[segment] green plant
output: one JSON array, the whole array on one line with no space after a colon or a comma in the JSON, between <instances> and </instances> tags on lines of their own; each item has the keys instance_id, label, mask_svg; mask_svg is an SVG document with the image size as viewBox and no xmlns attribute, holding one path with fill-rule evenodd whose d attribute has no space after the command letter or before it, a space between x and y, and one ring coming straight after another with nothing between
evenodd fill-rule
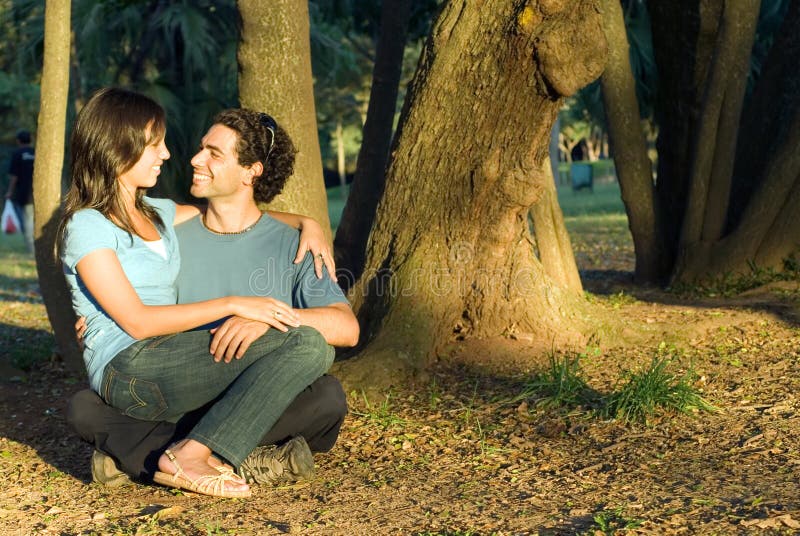
<instances>
[{"instance_id":1,"label":"green plant","mask_svg":"<svg viewBox=\"0 0 800 536\"><path fill-rule=\"evenodd\" d=\"M588 532L595 535L599 530L602 534L611 536L616 534L620 531L625 531L637 528L641 526L644 521L637 519L631 519L624 516L622 507L617 507L612 510L604 510L594 515L593 518L594 524L592 528L595 530Z\"/></svg>"},{"instance_id":2,"label":"green plant","mask_svg":"<svg viewBox=\"0 0 800 536\"><path fill-rule=\"evenodd\" d=\"M364 401L365 411L361 412L353 410L352 414L363 417L375 422L383 428L387 429L393 425L405 425L405 420L398 417L391 412L391 406L390 402L391 394L387 394L384 399L380 404L376 405L370 402L366 394L362 390L362 397Z\"/></svg>"},{"instance_id":3,"label":"green plant","mask_svg":"<svg viewBox=\"0 0 800 536\"><path fill-rule=\"evenodd\" d=\"M588 401L588 394L590 390L586 382L582 377L582 372L579 355L568 355L558 358L551 352L549 360L549 368L543 372L535 376L531 381L527 383L521 395L516 399L525 399L538 397L535 402L538 406L551 409L563 407L570 408L580 405Z\"/></svg>"},{"instance_id":4,"label":"green plant","mask_svg":"<svg viewBox=\"0 0 800 536\"><path fill-rule=\"evenodd\" d=\"M715 407L705 400L692 385L695 375L691 370L680 376L668 370L674 359L674 355L664 355L661 348L647 368L637 372L627 372L622 376L628 380L621 388L611 393L607 398L603 413L606 417L617 418L627 423L636 422L645 422L659 411L678 411L684 413L689 413L696 410L715 411Z\"/></svg>"}]
</instances>

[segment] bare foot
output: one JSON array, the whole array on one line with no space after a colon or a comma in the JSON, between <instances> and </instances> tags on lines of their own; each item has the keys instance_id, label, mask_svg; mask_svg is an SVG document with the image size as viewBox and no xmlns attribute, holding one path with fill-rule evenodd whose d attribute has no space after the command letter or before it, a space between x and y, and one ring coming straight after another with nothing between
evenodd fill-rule
<instances>
[{"instance_id":1,"label":"bare foot","mask_svg":"<svg viewBox=\"0 0 800 536\"><path fill-rule=\"evenodd\" d=\"M203 476L218 476L221 472L217 467L226 467L219 459L212 457L210 449L201 443L194 440L185 440L176 444L169 449L188 480L194 481ZM225 483L225 489L234 492L247 492L249 488L245 481L233 473ZM169 475L174 475L177 471L178 467L166 454L162 454L158 462L159 470Z\"/></svg>"}]
</instances>

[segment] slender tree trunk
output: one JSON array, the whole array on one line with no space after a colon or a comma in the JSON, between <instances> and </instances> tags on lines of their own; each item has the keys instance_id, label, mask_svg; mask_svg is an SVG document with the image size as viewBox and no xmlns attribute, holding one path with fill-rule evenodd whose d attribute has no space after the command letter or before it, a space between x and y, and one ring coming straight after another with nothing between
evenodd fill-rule
<instances>
[{"instance_id":1,"label":"slender tree trunk","mask_svg":"<svg viewBox=\"0 0 800 536\"><path fill-rule=\"evenodd\" d=\"M638 102L636 97L635 84L630 64L629 49L622 10L619 0L603 0L603 25L609 49L609 59L601 79L602 94L607 116L610 141L622 197L626 210L635 248L635 280L640 283L659 283L667 269L664 265L665 255L657 221L658 208L656 202L651 164L647 154L646 141L641 127Z\"/></svg>"},{"instance_id":2,"label":"slender tree trunk","mask_svg":"<svg viewBox=\"0 0 800 536\"><path fill-rule=\"evenodd\" d=\"M708 256L708 245L720 238L727 210L738 128L760 0L739 0L726 3L723 9L718 40L708 77L702 105L702 111L695 138L686 211L682 227L678 253L679 257L674 270L673 279L682 279L685 262L696 263L696 258Z\"/></svg>"},{"instance_id":3,"label":"slender tree trunk","mask_svg":"<svg viewBox=\"0 0 800 536\"><path fill-rule=\"evenodd\" d=\"M796 69L800 61L800 36L797 30L800 26L800 0L792 0L781 27L776 31L776 38L763 65L761 74L743 113L738 144L733 186L727 225L728 232L737 227L754 192L765 182L767 164L776 159L776 153L783 150L786 145L797 148L798 144L792 137L790 131L794 128L792 118L796 117L800 104L800 70Z\"/></svg>"},{"instance_id":4,"label":"slender tree trunk","mask_svg":"<svg viewBox=\"0 0 800 536\"><path fill-rule=\"evenodd\" d=\"M384 0L381 13L380 34L376 48L376 54L367 116L363 127L362 144L358 157L355 175L335 238L335 252L338 269L343 275L339 281L347 289L361 274L365 260L367 241L375 216L376 208L384 190L386 163L391 143L394 118L411 6L411 0Z\"/></svg>"},{"instance_id":5,"label":"slender tree trunk","mask_svg":"<svg viewBox=\"0 0 800 536\"><path fill-rule=\"evenodd\" d=\"M563 214L559 205L550 159L550 157L543 162L541 173L545 175L541 181L544 186L544 190L541 199L531 209L531 214L533 221L534 233L540 260L546 274L555 284L565 289L581 294L583 290L570 239L564 223Z\"/></svg>"},{"instance_id":6,"label":"slender tree trunk","mask_svg":"<svg viewBox=\"0 0 800 536\"><path fill-rule=\"evenodd\" d=\"M44 63L42 73L40 111L38 119L36 157L33 181L34 197L34 231L36 260L39 283L49 320L54 331L58 352L69 366L77 371L85 371L82 358L76 342L74 327L75 318L61 265L54 257L54 244L60 213L66 115L69 84L70 32L70 19L71 3L67 0L59 2L47 2L45 11Z\"/></svg>"},{"instance_id":7,"label":"slender tree trunk","mask_svg":"<svg viewBox=\"0 0 800 536\"><path fill-rule=\"evenodd\" d=\"M800 155L796 149L800 144L800 77L796 67L800 59L800 0L793 0L750 100L739 120L752 34L758 10L758 2L727 3L720 28L719 46L710 70L699 129L690 203L684 228L682 251L674 269L674 280L685 282L752 272L753 267L781 270L787 257L800 252ZM712 138L702 145L703 135L709 133ZM731 168L735 171L731 182Z\"/></svg>"},{"instance_id":8,"label":"slender tree trunk","mask_svg":"<svg viewBox=\"0 0 800 536\"><path fill-rule=\"evenodd\" d=\"M271 114L289 134L298 150L294 173L281 194L270 204L270 208L300 213L313 217L329 232L330 226L317 129L310 56L310 41L308 3L302 0L238 0L237 4L242 20L242 30L238 53L240 71L239 89L242 106Z\"/></svg>"},{"instance_id":9,"label":"slender tree trunk","mask_svg":"<svg viewBox=\"0 0 800 536\"><path fill-rule=\"evenodd\" d=\"M691 156L701 108L701 101L717 38L723 0L676 0L669 2L649 0L648 5L651 21L654 53L659 72L657 97L655 113L659 129L657 144L658 160L656 192L660 215L658 223L666 255L662 279L669 277L674 264L688 194Z\"/></svg>"},{"instance_id":10,"label":"slender tree trunk","mask_svg":"<svg viewBox=\"0 0 800 536\"><path fill-rule=\"evenodd\" d=\"M541 171L546 164L551 129L564 96L570 95L602 73L606 50L596 2L585 0L565 4L507 0L489 0L480 3L458 0L446 3L425 48L403 110L387 175L386 188L370 239L364 274L350 294L362 325L362 334L372 340L360 359L344 363L351 376L368 384L380 383L382 372L404 367L421 368L447 346L463 339L492 339L522 332L546 349L585 343L583 315L586 305L581 298L553 283L534 254L527 218L530 207L541 200L551 178Z\"/></svg>"},{"instance_id":11,"label":"slender tree trunk","mask_svg":"<svg viewBox=\"0 0 800 536\"><path fill-rule=\"evenodd\" d=\"M337 147L337 168L342 195L346 197L346 167L345 152L343 134L343 129L341 117L338 117L335 132L335 136Z\"/></svg>"}]
</instances>

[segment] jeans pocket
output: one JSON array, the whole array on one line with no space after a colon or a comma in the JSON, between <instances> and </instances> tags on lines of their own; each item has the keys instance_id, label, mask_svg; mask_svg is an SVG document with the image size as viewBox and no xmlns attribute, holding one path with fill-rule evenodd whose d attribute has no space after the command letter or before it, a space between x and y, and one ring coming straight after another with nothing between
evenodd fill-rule
<instances>
[{"instance_id":1,"label":"jeans pocket","mask_svg":"<svg viewBox=\"0 0 800 536\"><path fill-rule=\"evenodd\" d=\"M102 397L110 405L118 409L128 416L142 420L157 420L167 410L167 404L157 383L119 372L110 365L107 365L101 390Z\"/></svg>"}]
</instances>

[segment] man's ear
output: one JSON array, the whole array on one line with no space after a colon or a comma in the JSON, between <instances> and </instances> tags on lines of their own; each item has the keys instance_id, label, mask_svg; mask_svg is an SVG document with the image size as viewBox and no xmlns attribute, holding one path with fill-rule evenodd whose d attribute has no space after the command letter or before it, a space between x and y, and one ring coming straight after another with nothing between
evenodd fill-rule
<instances>
[{"instance_id":1,"label":"man's ear","mask_svg":"<svg viewBox=\"0 0 800 536\"><path fill-rule=\"evenodd\" d=\"M256 162L248 168L248 173L249 179L247 183L248 186L252 186L257 178L261 176L264 170L262 162Z\"/></svg>"}]
</instances>

